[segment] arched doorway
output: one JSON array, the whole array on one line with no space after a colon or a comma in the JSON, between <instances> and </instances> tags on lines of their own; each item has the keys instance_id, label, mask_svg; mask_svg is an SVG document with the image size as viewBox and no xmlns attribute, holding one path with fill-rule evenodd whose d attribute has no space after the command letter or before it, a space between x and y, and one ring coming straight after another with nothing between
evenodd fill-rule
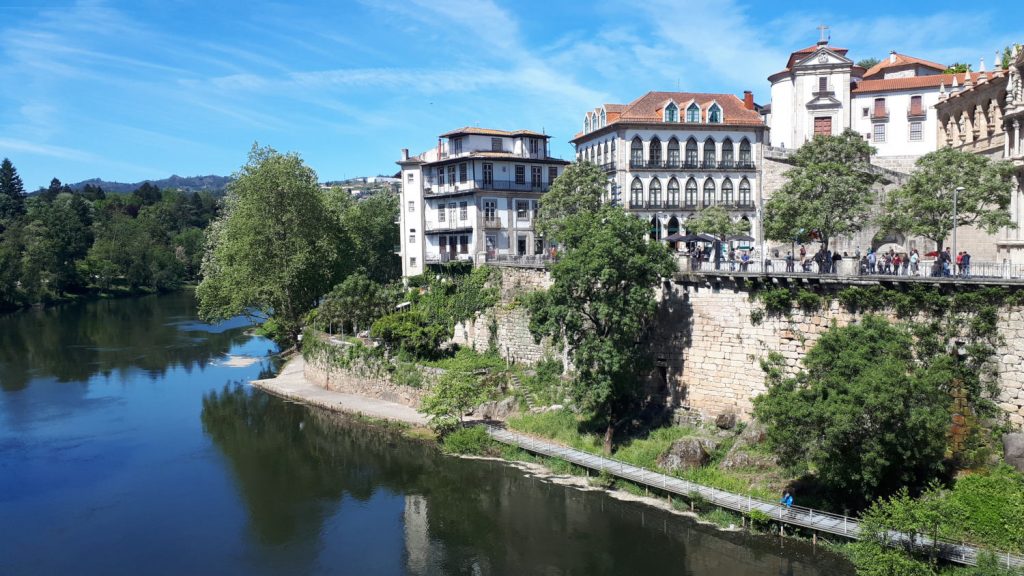
<instances>
[{"instance_id":1,"label":"arched doorway","mask_svg":"<svg viewBox=\"0 0 1024 576\"><path fill-rule=\"evenodd\" d=\"M671 235L679 233L680 227L678 219L674 216L669 219L666 227L667 235L671 236Z\"/></svg>"},{"instance_id":2,"label":"arched doorway","mask_svg":"<svg viewBox=\"0 0 1024 576\"><path fill-rule=\"evenodd\" d=\"M651 240L660 240L662 237L662 227L659 219L655 216L656 217L652 217L650 224L651 224L650 237Z\"/></svg>"}]
</instances>

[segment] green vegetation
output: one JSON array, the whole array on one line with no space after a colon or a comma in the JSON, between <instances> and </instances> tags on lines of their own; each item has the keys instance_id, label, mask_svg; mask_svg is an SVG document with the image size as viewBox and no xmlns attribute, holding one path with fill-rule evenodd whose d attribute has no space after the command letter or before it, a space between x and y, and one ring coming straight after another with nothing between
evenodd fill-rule
<instances>
[{"instance_id":1,"label":"green vegetation","mask_svg":"<svg viewBox=\"0 0 1024 576\"><path fill-rule=\"evenodd\" d=\"M874 199L872 187L877 178L870 170L869 159L873 150L857 132L848 129L838 136L816 135L813 140L800 147L793 156L795 167L785 174L787 181L767 202L765 208L765 234L768 239L788 242L812 232L816 233L825 248L834 237L859 231L868 221L869 210Z\"/></svg>"},{"instance_id":2,"label":"green vegetation","mask_svg":"<svg viewBox=\"0 0 1024 576\"><path fill-rule=\"evenodd\" d=\"M471 455L481 456L494 454L497 450L494 442L483 427L476 426L458 428L444 436L442 444L443 451L448 454Z\"/></svg>"},{"instance_id":3,"label":"green vegetation","mask_svg":"<svg viewBox=\"0 0 1024 576\"><path fill-rule=\"evenodd\" d=\"M750 225L748 221L744 220L733 221L728 212L724 207L717 205L702 209L696 217L687 222L687 230L696 233L704 233L712 235L720 240L725 240L727 237L750 231Z\"/></svg>"},{"instance_id":4,"label":"green vegetation","mask_svg":"<svg viewBox=\"0 0 1024 576\"><path fill-rule=\"evenodd\" d=\"M916 167L907 184L889 193L877 222L883 232L891 230L931 239L939 250L954 227L974 227L993 234L1001 228L1014 226L1009 210L1014 170L1012 163L1005 161L995 162L984 156L945 147L920 157L915 163ZM953 220L953 196L958 187L964 188L957 194L956 221Z\"/></svg>"},{"instance_id":5,"label":"green vegetation","mask_svg":"<svg viewBox=\"0 0 1024 576\"><path fill-rule=\"evenodd\" d=\"M402 352L414 357L427 358L434 357L440 353L440 346L451 334L445 326L435 322L424 313L418 310L390 314L379 319L373 324L371 332L375 337L379 339L388 351L394 353Z\"/></svg>"},{"instance_id":6,"label":"green vegetation","mask_svg":"<svg viewBox=\"0 0 1024 576\"><path fill-rule=\"evenodd\" d=\"M0 310L70 299L90 294L123 294L174 290L197 280L203 252L203 230L218 211L217 200L209 193L186 193L173 190L160 190L147 182L130 195L106 195L103 189L89 185L76 191L54 178L49 187L26 197L23 182L9 159L4 159L0 166Z\"/></svg>"},{"instance_id":7,"label":"green vegetation","mask_svg":"<svg viewBox=\"0 0 1024 576\"><path fill-rule=\"evenodd\" d=\"M483 380L472 373L450 370L442 374L432 389L431 394L424 399L420 408L420 412L430 417L430 427L442 433L454 430L461 425L463 416L473 408L487 399L487 393Z\"/></svg>"},{"instance_id":8,"label":"green vegetation","mask_svg":"<svg viewBox=\"0 0 1024 576\"><path fill-rule=\"evenodd\" d=\"M607 177L599 167L592 163L584 161L574 163L567 167L552 184L541 205L535 225L537 232L567 244L573 244L579 234L586 231L570 225L573 221L572 217L578 214L592 214L600 209L602 192L607 184Z\"/></svg>"},{"instance_id":9,"label":"green vegetation","mask_svg":"<svg viewBox=\"0 0 1024 576\"><path fill-rule=\"evenodd\" d=\"M860 61L856 62L856 66L861 67L867 70L878 64L880 60L876 58L870 57L859 60Z\"/></svg>"}]
</instances>

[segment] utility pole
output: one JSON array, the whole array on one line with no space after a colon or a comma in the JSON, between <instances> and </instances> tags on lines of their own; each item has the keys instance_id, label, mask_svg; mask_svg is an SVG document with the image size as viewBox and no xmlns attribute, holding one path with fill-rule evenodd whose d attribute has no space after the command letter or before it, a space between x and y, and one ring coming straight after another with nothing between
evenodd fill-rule
<instances>
[{"instance_id":1,"label":"utility pole","mask_svg":"<svg viewBox=\"0 0 1024 576\"><path fill-rule=\"evenodd\" d=\"M949 264L955 275L957 271L955 267L956 263L957 249L957 214L958 194L966 189L963 187L957 187L954 189L953 202L953 219L952 242L952 252L951 256L954 260Z\"/></svg>"}]
</instances>

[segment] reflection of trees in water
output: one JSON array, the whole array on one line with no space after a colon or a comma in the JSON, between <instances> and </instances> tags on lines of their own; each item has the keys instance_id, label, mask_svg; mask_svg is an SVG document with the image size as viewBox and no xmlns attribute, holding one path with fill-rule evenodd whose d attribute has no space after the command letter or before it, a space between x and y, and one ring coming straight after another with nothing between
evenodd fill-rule
<instances>
[{"instance_id":1,"label":"reflection of trees in water","mask_svg":"<svg viewBox=\"0 0 1024 576\"><path fill-rule=\"evenodd\" d=\"M618 502L600 494L584 493L528 477L502 463L461 460L442 456L427 444L403 438L399 433L319 409L297 405L236 385L204 397L202 416L204 428L230 464L256 536L264 546L300 545L308 556L302 564L314 563L318 546L301 546L319 541L325 522L336 512L345 495L366 501L378 490L423 497L406 497L406 506L422 506L426 512L407 509L404 515L407 569L413 574L616 574L649 572L703 575L850 574L844 563L779 551L772 540L718 532L642 506ZM398 550L380 548L365 554L400 554ZM801 545L786 543L787 547L807 552ZM378 513L395 514L391 508Z\"/></svg>"},{"instance_id":2,"label":"reflection of trees in water","mask_svg":"<svg viewBox=\"0 0 1024 576\"><path fill-rule=\"evenodd\" d=\"M218 332L185 332L176 324L195 321L195 301L190 290L164 295L108 300L97 300L42 309L28 310L0 317L0 385L5 390L23 389L33 377L53 377L60 381L85 381L95 374L137 369L147 372L154 379L162 377L168 369L178 366L190 370L195 366L204 367L211 357L226 353L233 345L243 343L249 339L240 328Z\"/></svg>"}]
</instances>

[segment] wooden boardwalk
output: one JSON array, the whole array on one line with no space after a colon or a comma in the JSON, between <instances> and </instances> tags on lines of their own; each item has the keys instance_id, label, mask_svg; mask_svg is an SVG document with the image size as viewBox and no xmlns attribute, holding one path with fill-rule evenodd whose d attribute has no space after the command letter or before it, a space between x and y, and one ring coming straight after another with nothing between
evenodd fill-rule
<instances>
[{"instance_id":1,"label":"wooden boardwalk","mask_svg":"<svg viewBox=\"0 0 1024 576\"><path fill-rule=\"evenodd\" d=\"M667 494L675 494L691 500L698 498L720 507L747 515L756 510L777 522L852 539L859 539L860 525L858 519L798 506L786 507L776 503L772 503L702 485L612 459L577 450L490 425L485 427L491 437L500 442L518 447L532 453L558 458L588 469L606 473ZM933 550L942 558L950 562L972 566L977 564L978 548L963 544L919 537L911 543L915 549ZM1002 566L1017 568L1024 567L1024 558L1012 554L995 552ZM889 538L891 545L905 547L911 538L908 534L892 533Z\"/></svg>"}]
</instances>

